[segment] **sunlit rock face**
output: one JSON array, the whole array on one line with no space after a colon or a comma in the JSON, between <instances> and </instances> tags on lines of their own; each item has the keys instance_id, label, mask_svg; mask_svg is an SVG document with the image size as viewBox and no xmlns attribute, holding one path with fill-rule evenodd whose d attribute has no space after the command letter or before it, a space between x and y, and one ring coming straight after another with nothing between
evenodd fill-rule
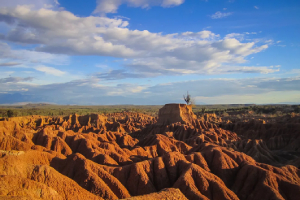
<instances>
[{"instance_id":1,"label":"sunlit rock face","mask_svg":"<svg viewBox=\"0 0 300 200\"><path fill-rule=\"evenodd\" d=\"M181 104L167 104L159 110L158 120L157 124L160 125L166 125L179 122L183 124L192 124L195 119L197 118L195 114L192 111L192 107L191 105Z\"/></svg>"}]
</instances>

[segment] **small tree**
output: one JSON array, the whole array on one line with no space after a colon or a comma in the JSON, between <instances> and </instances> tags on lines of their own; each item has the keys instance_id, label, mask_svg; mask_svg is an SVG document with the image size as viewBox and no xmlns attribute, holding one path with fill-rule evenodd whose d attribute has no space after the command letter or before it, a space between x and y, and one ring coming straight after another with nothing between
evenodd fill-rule
<instances>
[{"instance_id":1,"label":"small tree","mask_svg":"<svg viewBox=\"0 0 300 200\"><path fill-rule=\"evenodd\" d=\"M7 116L10 118L10 117L14 117L14 112L12 110L8 110L7 112Z\"/></svg>"},{"instance_id":2,"label":"small tree","mask_svg":"<svg viewBox=\"0 0 300 200\"><path fill-rule=\"evenodd\" d=\"M187 96L183 95L184 100L187 104L188 106L191 102L191 94L190 96L187 90L187 95L185 95Z\"/></svg>"}]
</instances>

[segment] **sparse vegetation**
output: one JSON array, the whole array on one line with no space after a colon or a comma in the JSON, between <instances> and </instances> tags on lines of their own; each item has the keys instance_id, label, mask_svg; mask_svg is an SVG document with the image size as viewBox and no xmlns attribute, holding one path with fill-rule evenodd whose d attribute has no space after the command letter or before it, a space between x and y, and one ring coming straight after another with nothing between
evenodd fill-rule
<instances>
[{"instance_id":1,"label":"sparse vegetation","mask_svg":"<svg viewBox=\"0 0 300 200\"><path fill-rule=\"evenodd\" d=\"M192 101L191 96L188 92L187 90L187 95L185 95L187 96L183 95L184 100L186 103L188 105L192 103Z\"/></svg>"},{"instance_id":2,"label":"sparse vegetation","mask_svg":"<svg viewBox=\"0 0 300 200\"><path fill-rule=\"evenodd\" d=\"M159 109L163 106L157 105L148 105L144 106L132 105L124 105L102 106L81 106L61 105L39 104L27 104L29 105L17 106L0 106L0 117L6 117L27 116L31 115L54 116L64 116L71 115L75 113L79 115L84 115L93 113L100 114L106 114L118 112L137 112L147 114L153 116L157 116Z\"/></svg>"},{"instance_id":3,"label":"sparse vegetation","mask_svg":"<svg viewBox=\"0 0 300 200\"><path fill-rule=\"evenodd\" d=\"M7 117L14 117L14 112L11 110L7 110Z\"/></svg>"}]
</instances>

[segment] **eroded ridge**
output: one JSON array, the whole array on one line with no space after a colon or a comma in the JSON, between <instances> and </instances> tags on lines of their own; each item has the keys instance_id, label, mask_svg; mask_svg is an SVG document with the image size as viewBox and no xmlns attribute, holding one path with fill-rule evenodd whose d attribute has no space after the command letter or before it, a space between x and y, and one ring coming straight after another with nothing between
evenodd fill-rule
<instances>
[{"instance_id":1,"label":"eroded ridge","mask_svg":"<svg viewBox=\"0 0 300 200\"><path fill-rule=\"evenodd\" d=\"M283 166L289 164L300 167L300 116L293 116L290 115L286 116L269 119L261 120L249 119L251 120L242 120L235 122L224 122L220 123L220 127L224 128L224 129L236 132L241 139L235 143L235 149L239 151L243 152L261 162L277 166Z\"/></svg>"},{"instance_id":2,"label":"eroded ridge","mask_svg":"<svg viewBox=\"0 0 300 200\"><path fill-rule=\"evenodd\" d=\"M135 197L135 199L240 199L298 199L300 195L300 171L296 164L277 166L259 163L258 160L263 158L276 159L277 154L272 154L268 157L271 146L264 143L263 133L257 133L259 136L245 138L249 133L240 133L236 134L232 128L223 129L205 119L197 119L188 107L178 106L179 110L172 112L167 109L173 109L174 105L165 107L158 119L144 114L127 112L104 115L91 115L83 116L73 115L59 118L35 116L20 118L11 118L5 121L0 121L0 197L6 198L43 199L123 199ZM179 115L168 121L168 113ZM294 131L291 135L298 135ZM283 145L285 149L289 145ZM280 136L278 131L275 135Z\"/></svg>"}]
</instances>

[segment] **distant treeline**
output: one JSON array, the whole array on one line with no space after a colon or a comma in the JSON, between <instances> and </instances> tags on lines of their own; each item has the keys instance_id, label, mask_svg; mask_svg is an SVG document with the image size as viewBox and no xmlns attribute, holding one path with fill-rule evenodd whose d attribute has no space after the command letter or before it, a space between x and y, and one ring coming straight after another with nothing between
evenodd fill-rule
<instances>
[{"instance_id":1,"label":"distant treeline","mask_svg":"<svg viewBox=\"0 0 300 200\"><path fill-rule=\"evenodd\" d=\"M154 116L158 116L158 111L163 105L123 105L101 106L87 106L65 105L38 104L28 104L23 106L0 106L0 117L12 117L33 115L52 116L63 116L75 114L84 115L93 113L100 114L105 114L117 112L136 112L148 114ZM217 114L230 113L234 114L243 113L248 111L252 111L258 114L266 114L285 113L289 113L293 112L298 113L300 112L300 105L266 105L244 104L226 104L222 105L196 105L192 108L195 114L208 113L213 113Z\"/></svg>"},{"instance_id":2,"label":"distant treeline","mask_svg":"<svg viewBox=\"0 0 300 200\"><path fill-rule=\"evenodd\" d=\"M276 105L253 105L255 104L247 105L240 104L236 105L226 105L220 105L200 106L195 106L195 107L193 111L198 114L203 113L208 113L223 114L224 112L229 113L235 114L244 113L248 111L252 111L257 114L267 114L271 115L280 113L285 114L294 112L295 113L300 113L300 105L288 105L284 104L284 105L280 104Z\"/></svg>"},{"instance_id":3,"label":"distant treeline","mask_svg":"<svg viewBox=\"0 0 300 200\"><path fill-rule=\"evenodd\" d=\"M162 106L140 106L124 105L102 106L80 106L60 105L38 104L28 104L30 105L18 106L0 106L0 117L10 117L27 116L31 115L54 116L65 116L75 114L84 115L94 113L99 114L103 114L119 112L138 112L147 114L152 115L157 115L158 111Z\"/></svg>"}]
</instances>

